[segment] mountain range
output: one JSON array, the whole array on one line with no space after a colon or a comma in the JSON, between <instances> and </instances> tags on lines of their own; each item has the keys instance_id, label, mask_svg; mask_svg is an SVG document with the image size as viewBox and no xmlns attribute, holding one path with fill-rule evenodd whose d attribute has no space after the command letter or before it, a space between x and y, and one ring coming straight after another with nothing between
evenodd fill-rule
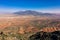
<instances>
[{"instance_id":1,"label":"mountain range","mask_svg":"<svg viewBox=\"0 0 60 40\"><path fill-rule=\"evenodd\" d=\"M36 15L41 16L51 16L55 14L48 13L44 13L35 11L29 10L25 10L27 11L22 11L14 12L14 14L21 15L31 15L38 16Z\"/></svg>"}]
</instances>

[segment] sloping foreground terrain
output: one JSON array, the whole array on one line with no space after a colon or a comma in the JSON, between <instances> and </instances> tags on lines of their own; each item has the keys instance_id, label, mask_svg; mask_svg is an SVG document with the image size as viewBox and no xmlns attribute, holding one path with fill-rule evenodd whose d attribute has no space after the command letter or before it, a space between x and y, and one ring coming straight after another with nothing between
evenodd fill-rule
<instances>
[{"instance_id":1,"label":"sloping foreground terrain","mask_svg":"<svg viewBox=\"0 0 60 40\"><path fill-rule=\"evenodd\" d=\"M45 32L41 31L42 32L37 32L37 33L30 36L29 39L30 40L60 40L60 31L49 32Z\"/></svg>"},{"instance_id":2,"label":"sloping foreground terrain","mask_svg":"<svg viewBox=\"0 0 60 40\"><path fill-rule=\"evenodd\" d=\"M27 38L23 37L25 36L18 33L16 34L11 34L7 35L2 32L0 34L0 40L60 40L60 31L49 32L45 32L41 31L36 33L32 35L31 35Z\"/></svg>"}]
</instances>

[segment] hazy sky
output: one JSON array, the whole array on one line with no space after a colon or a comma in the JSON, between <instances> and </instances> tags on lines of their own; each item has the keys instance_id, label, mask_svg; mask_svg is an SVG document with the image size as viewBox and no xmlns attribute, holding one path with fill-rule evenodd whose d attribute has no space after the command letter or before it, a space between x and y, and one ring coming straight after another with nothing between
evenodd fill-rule
<instances>
[{"instance_id":1,"label":"hazy sky","mask_svg":"<svg viewBox=\"0 0 60 40\"><path fill-rule=\"evenodd\" d=\"M60 0L0 0L0 12L11 12L24 10L34 10L42 12L47 12L56 13L60 13Z\"/></svg>"}]
</instances>

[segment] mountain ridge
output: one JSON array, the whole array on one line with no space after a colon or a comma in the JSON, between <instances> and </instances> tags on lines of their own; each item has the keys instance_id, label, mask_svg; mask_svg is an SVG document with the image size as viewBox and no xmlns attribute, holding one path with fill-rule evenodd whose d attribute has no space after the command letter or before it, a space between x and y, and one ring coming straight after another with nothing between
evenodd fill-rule
<instances>
[{"instance_id":1,"label":"mountain ridge","mask_svg":"<svg viewBox=\"0 0 60 40\"><path fill-rule=\"evenodd\" d=\"M35 11L29 10L25 10L27 11L21 11L15 12L12 14L23 15L32 15L39 16L37 15L41 16L39 15L46 16L51 16L55 14L48 13L44 13Z\"/></svg>"}]
</instances>

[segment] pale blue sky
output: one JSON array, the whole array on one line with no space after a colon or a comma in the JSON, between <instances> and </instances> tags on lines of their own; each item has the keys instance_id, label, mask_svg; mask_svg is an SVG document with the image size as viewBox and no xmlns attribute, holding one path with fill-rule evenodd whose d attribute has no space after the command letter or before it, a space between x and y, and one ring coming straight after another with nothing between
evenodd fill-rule
<instances>
[{"instance_id":1,"label":"pale blue sky","mask_svg":"<svg viewBox=\"0 0 60 40\"><path fill-rule=\"evenodd\" d=\"M41 12L47 12L56 13L60 13L60 0L0 0L0 12L12 12L25 10L35 10Z\"/></svg>"}]
</instances>

